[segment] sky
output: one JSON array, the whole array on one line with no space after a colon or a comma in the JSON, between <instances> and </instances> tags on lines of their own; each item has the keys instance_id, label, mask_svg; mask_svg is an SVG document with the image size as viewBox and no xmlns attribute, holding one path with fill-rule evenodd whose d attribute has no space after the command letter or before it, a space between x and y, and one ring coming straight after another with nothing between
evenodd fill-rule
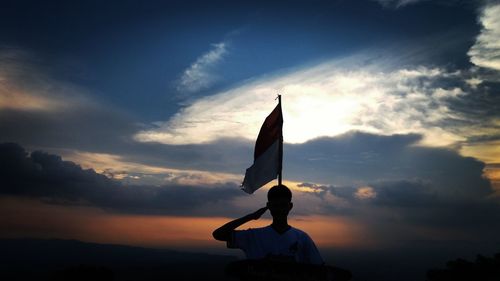
<instances>
[{"instance_id":1,"label":"sky","mask_svg":"<svg viewBox=\"0 0 500 281\"><path fill-rule=\"evenodd\" d=\"M66 238L94 242L209 251L224 251L224 245L211 239L211 231L228 220L250 213L265 204L268 185L250 196L239 189L246 169L252 164L254 143L262 122L276 104L276 96L281 93L284 119L284 181L294 192L291 224L308 232L324 254L339 251L371 251L425 247L437 253L446 247L459 255L464 247L481 254L498 251L500 228L500 1L430 0L364 0L298 1L16 1L5 1L0 12L0 216L0 237ZM242 228L264 226L271 221L268 213L263 219Z\"/></svg>"}]
</instances>

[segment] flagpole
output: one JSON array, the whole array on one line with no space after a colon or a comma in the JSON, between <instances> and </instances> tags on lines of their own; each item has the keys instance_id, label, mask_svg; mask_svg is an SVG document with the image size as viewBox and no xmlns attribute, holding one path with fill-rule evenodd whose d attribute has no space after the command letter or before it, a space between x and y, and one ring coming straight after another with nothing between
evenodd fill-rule
<instances>
[{"instance_id":1,"label":"flagpole","mask_svg":"<svg viewBox=\"0 0 500 281\"><path fill-rule=\"evenodd\" d=\"M279 166L278 181L278 185L282 185L282 172L283 154L283 137L282 130L280 130L279 143ZM282 112L281 103L281 95L278 94L278 100L280 107L280 108Z\"/></svg>"}]
</instances>

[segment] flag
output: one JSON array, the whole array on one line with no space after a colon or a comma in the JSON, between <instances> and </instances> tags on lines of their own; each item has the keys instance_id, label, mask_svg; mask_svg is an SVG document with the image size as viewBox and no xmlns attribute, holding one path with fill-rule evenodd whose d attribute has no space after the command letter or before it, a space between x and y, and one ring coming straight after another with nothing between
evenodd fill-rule
<instances>
[{"instance_id":1,"label":"flag","mask_svg":"<svg viewBox=\"0 0 500 281\"><path fill-rule=\"evenodd\" d=\"M273 111L266 118L261 128L256 142L254 154L254 162L252 166L246 170L245 177L242 185L245 192L251 194L256 190L270 181L274 179L281 173L282 161L282 132L283 120L281 106L281 98L280 101Z\"/></svg>"}]
</instances>

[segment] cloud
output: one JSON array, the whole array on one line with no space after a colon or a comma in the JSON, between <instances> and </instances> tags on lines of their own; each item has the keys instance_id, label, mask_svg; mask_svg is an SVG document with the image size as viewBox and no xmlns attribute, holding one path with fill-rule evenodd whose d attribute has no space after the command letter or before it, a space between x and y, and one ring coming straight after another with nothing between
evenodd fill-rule
<instances>
[{"instance_id":1,"label":"cloud","mask_svg":"<svg viewBox=\"0 0 500 281\"><path fill-rule=\"evenodd\" d=\"M420 180L401 180L399 181L387 181L373 182L371 187L376 196L366 199L362 199L357 196L359 188L353 187L327 187L327 191L348 202L347 208L351 217L362 220L372 219L381 223L386 223L392 220L390 212L397 213L397 220L407 225L447 229L461 229L467 232L474 232L476 228L483 230L487 229L490 223L500 218L498 214L500 207L497 202L479 194L466 190L462 187L457 187L453 190L448 190L446 195L439 193L438 189L443 187L437 186L433 183ZM457 197L451 193L455 192L459 193L464 191L469 194L467 198L463 196ZM347 212L344 210L334 210L338 213ZM500 227L493 230L500 232ZM475 188L469 185L468 189Z\"/></svg>"},{"instance_id":2,"label":"cloud","mask_svg":"<svg viewBox=\"0 0 500 281\"><path fill-rule=\"evenodd\" d=\"M2 181L0 191L2 195L36 198L54 204L93 206L118 212L154 214L189 215L198 214L204 216L217 215L217 209L206 208L206 206L221 201L227 201L233 198L244 194L237 185L229 183L225 184L198 186L174 184L159 186L149 186L123 185L119 181L113 180L90 169L85 170L72 162L62 160L59 156L38 151L29 154L19 145L12 143L2 143L0 147L0 177Z\"/></svg>"},{"instance_id":3,"label":"cloud","mask_svg":"<svg viewBox=\"0 0 500 281\"><path fill-rule=\"evenodd\" d=\"M500 140L492 140L490 141L481 141L483 142L478 141L470 144L466 144L461 147L461 152L463 155L474 156L479 158L488 163L498 163L500 160Z\"/></svg>"},{"instance_id":4,"label":"cloud","mask_svg":"<svg viewBox=\"0 0 500 281\"><path fill-rule=\"evenodd\" d=\"M301 143L321 136L336 136L352 130L356 130L387 135L395 134L416 133L424 135L423 144L435 146L444 146L465 140L464 136L457 134L442 124L449 120L459 120L463 119L459 112L453 112L449 106L452 102L466 98L468 94L461 87L467 83L460 80L460 72L450 72L440 68L417 67L397 69L388 69L382 61L366 65L358 58L343 59L283 74L268 76L215 95L201 98L181 110L168 121L153 124L150 129L144 130L135 135L135 139L142 142L158 142L166 144L196 144L212 142L220 138L233 138L254 139L265 117L274 107L273 100L278 92L283 94L284 120L284 138L287 143Z\"/></svg>"},{"instance_id":5,"label":"cloud","mask_svg":"<svg viewBox=\"0 0 500 281\"><path fill-rule=\"evenodd\" d=\"M425 0L373 0L381 4L382 6L387 7L396 8L400 8L408 5L413 4L420 2L427 1Z\"/></svg>"},{"instance_id":6,"label":"cloud","mask_svg":"<svg viewBox=\"0 0 500 281\"><path fill-rule=\"evenodd\" d=\"M364 186L358 188L355 194L355 197L362 200L367 200L371 199L376 198L377 194L374 190L373 187L368 186Z\"/></svg>"},{"instance_id":7,"label":"cloud","mask_svg":"<svg viewBox=\"0 0 500 281\"><path fill-rule=\"evenodd\" d=\"M0 49L0 121L0 142L18 142L28 146L63 149L68 148L78 148L82 150L104 151L108 148L129 141L134 133L140 129L139 124L128 114L114 107L97 102L90 98L90 93L85 89L74 84L54 79L49 75L50 69L40 66L40 62L32 55L17 49Z\"/></svg>"},{"instance_id":8,"label":"cloud","mask_svg":"<svg viewBox=\"0 0 500 281\"><path fill-rule=\"evenodd\" d=\"M139 129L138 125L131 120L129 116L115 109L98 105L89 105L81 104L74 107L64 107L62 111L37 111L15 110L0 110L0 119L4 121L0 123L0 130L2 133L0 137L0 141L15 141L31 146L51 148L69 148L94 151L106 151L109 147L118 146L126 141Z\"/></svg>"},{"instance_id":9,"label":"cloud","mask_svg":"<svg viewBox=\"0 0 500 281\"><path fill-rule=\"evenodd\" d=\"M103 153L82 152L70 150L71 151L62 151L65 159L77 163L83 167L92 169L111 178L123 180L124 178L128 183L137 184L141 184L148 183L154 185L172 184L189 185L208 185L223 184L229 182L239 183L241 180L241 176L236 174L203 171L188 169L176 169L133 162L124 158L123 156Z\"/></svg>"},{"instance_id":10,"label":"cloud","mask_svg":"<svg viewBox=\"0 0 500 281\"><path fill-rule=\"evenodd\" d=\"M491 184L483 176L484 163L472 158L461 156L455 151L445 148L422 147L413 145L419 140L419 135L404 135L382 136L355 132L332 138L320 138L303 144L285 145L284 150L284 172L288 179L294 181L310 182L336 186L349 186L357 188L369 186L375 188L379 182L419 181L430 186L434 193L445 198L465 199L473 197L486 198L492 193ZM376 198L381 198L381 193L375 189Z\"/></svg>"},{"instance_id":11,"label":"cloud","mask_svg":"<svg viewBox=\"0 0 500 281\"><path fill-rule=\"evenodd\" d=\"M182 93L193 93L207 88L213 85L217 81L218 77L212 73L213 69L223 58L227 53L227 42L219 42L221 43L213 44L211 50L201 56L191 65L183 73L177 86L177 90Z\"/></svg>"},{"instance_id":12,"label":"cloud","mask_svg":"<svg viewBox=\"0 0 500 281\"><path fill-rule=\"evenodd\" d=\"M497 4L490 4L484 7L479 20L482 26L481 33L477 36L475 44L469 50L468 54L472 63L478 66L495 70L500 70L500 4L496 3Z\"/></svg>"},{"instance_id":13,"label":"cloud","mask_svg":"<svg viewBox=\"0 0 500 281\"><path fill-rule=\"evenodd\" d=\"M66 110L74 108L80 103L90 103L81 95L76 95L75 87L61 82L57 83L44 75L38 74L40 73L30 61L32 60L31 55L17 49L10 49L0 48L0 111L5 111L9 110L13 111L34 112L63 112Z\"/></svg>"},{"instance_id":14,"label":"cloud","mask_svg":"<svg viewBox=\"0 0 500 281\"><path fill-rule=\"evenodd\" d=\"M38 111L56 111L64 107L66 105L63 102L45 98L35 96L20 92L7 91L3 86L0 90L0 109L15 110Z\"/></svg>"}]
</instances>

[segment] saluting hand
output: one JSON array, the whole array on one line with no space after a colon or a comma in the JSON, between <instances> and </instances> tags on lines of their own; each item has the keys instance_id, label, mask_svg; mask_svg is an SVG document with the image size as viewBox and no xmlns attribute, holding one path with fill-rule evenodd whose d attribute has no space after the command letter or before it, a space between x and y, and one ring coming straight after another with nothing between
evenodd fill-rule
<instances>
[{"instance_id":1,"label":"saluting hand","mask_svg":"<svg viewBox=\"0 0 500 281\"><path fill-rule=\"evenodd\" d=\"M261 208L255 212L249 215L251 219L256 220L257 220L267 211L268 207L264 207L262 208Z\"/></svg>"}]
</instances>

